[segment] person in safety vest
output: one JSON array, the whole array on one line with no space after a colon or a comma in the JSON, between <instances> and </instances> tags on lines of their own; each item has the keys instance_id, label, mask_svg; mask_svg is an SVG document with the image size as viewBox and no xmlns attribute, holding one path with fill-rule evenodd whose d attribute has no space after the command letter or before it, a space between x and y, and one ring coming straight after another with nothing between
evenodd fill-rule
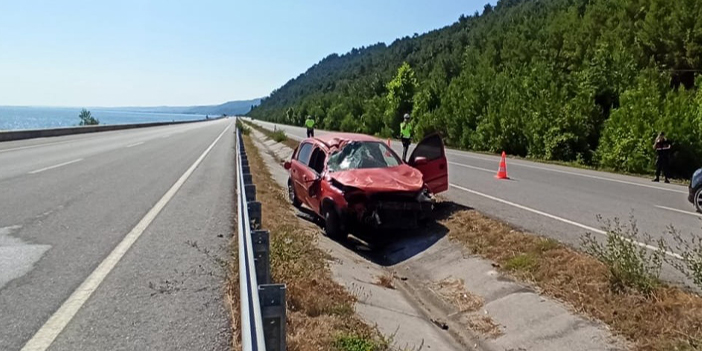
<instances>
[{"instance_id":1,"label":"person in safety vest","mask_svg":"<svg viewBox=\"0 0 702 351\"><path fill-rule=\"evenodd\" d=\"M403 154L402 158L406 163L406 157L408 149L411 144L411 140L412 128L410 121L410 115L405 113L404 117L404 121L400 125L400 137L403 147Z\"/></svg>"},{"instance_id":2,"label":"person in safety vest","mask_svg":"<svg viewBox=\"0 0 702 351\"><path fill-rule=\"evenodd\" d=\"M308 115L306 121L305 120L305 125L307 129L307 137L314 137L314 129L315 121L312 116Z\"/></svg>"}]
</instances>

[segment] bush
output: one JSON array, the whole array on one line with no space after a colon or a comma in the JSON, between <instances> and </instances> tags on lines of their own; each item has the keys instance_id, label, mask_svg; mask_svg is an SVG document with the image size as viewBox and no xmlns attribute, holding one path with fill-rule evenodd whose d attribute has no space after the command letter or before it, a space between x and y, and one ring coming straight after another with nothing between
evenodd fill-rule
<instances>
[{"instance_id":1,"label":"bush","mask_svg":"<svg viewBox=\"0 0 702 351\"><path fill-rule=\"evenodd\" d=\"M271 138L277 142L283 142L287 140L287 137L284 131L282 130L277 130L271 133Z\"/></svg>"},{"instance_id":2,"label":"bush","mask_svg":"<svg viewBox=\"0 0 702 351\"><path fill-rule=\"evenodd\" d=\"M249 135L251 131L250 127L246 126L243 122L241 122L238 118L236 122L236 127L240 130L243 135Z\"/></svg>"},{"instance_id":3,"label":"bush","mask_svg":"<svg viewBox=\"0 0 702 351\"><path fill-rule=\"evenodd\" d=\"M683 238L679 231L675 230L671 225L669 232L670 235L676 243L676 251L680 252L681 260L668 257L665 258L666 262L685 275L688 279L692 280L695 285L702 289L702 237L693 234L690 240Z\"/></svg>"},{"instance_id":4,"label":"bush","mask_svg":"<svg viewBox=\"0 0 702 351\"><path fill-rule=\"evenodd\" d=\"M633 289L647 295L652 293L659 284L660 273L665 256L665 250L666 246L662 239L658 241L659 250L651 250L638 244L640 242L649 245L652 241L649 235L640 235L636 223L632 217L629 226L623 226L616 217L614 221L606 220L604 227L608 235L604 244L595 238L592 233L585 234L581 239L585 251L605 264L609 271L610 288L615 292L624 292L628 289ZM598 220L602 221L602 217L598 216Z\"/></svg>"}]
</instances>

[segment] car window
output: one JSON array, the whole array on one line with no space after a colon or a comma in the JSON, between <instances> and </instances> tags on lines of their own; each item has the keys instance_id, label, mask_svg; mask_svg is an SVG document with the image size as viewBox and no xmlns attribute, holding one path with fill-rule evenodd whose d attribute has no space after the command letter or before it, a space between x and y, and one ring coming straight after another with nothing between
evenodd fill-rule
<instances>
[{"instance_id":1,"label":"car window","mask_svg":"<svg viewBox=\"0 0 702 351\"><path fill-rule=\"evenodd\" d=\"M316 171L316 172L320 174L323 172L324 168L324 163L326 158L326 154L323 150L319 148L315 148L310 158L309 167Z\"/></svg>"},{"instance_id":2,"label":"car window","mask_svg":"<svg viewBox=\"0 0 702 351\"><path fill-rule=\"evenodd\" d=\"M425 157L429 161L435 160L440 158L444 156L443 144L439 135L433 135L422 141L417 147L412 154L412 159L411 157L410 163L414 161L414 158L419 157Z\"/></svg>"},{"instance_id":3,"label":"car window","mask_svg":"<svg viewBox=\"0 0 702 351\"><path fill-rule=\"evenodd\" d=\"M346 145L339 151L331 155L327 165L330 172L340 171L352 169L377 168L385 168L397 166L402 163L395 153L382 142L353 142Z\"/></svg>"},{"instance_id":4,"label":"car window","mask_svg":"<svg viewBox=\"0 0 702 351\"><path fill-rule=\"evenodd\" d=\"M300 148L297 155L297 160L302 163L306 165L308 165L310 159L310 155L312 151L312 144L308 143L303 143L300 147Z\"/></svg>"}]
</instances>

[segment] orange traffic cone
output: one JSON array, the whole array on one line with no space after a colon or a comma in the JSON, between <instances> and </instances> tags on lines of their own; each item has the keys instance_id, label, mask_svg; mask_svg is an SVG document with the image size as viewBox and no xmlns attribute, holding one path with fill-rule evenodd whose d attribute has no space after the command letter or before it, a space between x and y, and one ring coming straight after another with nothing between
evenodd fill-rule
<instances>
[{"instance_id":1,"label":"orange traffic cone","mask_svg":"<svg viewBox=\"0 0 702 351\"><path fill-rule=\"evenodd\" d=\"M506 154L503 150L502 156L497 174L494 178L501 179L509 179L508 174L507 176L506 159Z\"/></svg>"}]
</instances>

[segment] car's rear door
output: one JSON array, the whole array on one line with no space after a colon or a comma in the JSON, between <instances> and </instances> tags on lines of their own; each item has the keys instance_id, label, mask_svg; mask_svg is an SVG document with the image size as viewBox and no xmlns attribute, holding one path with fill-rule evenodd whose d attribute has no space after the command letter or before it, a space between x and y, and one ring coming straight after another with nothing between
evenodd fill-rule
<instances>
[{"instance_id":1,"label":"car's rear door","mask_svg":"<svg viewBox=\"0 0 702 351\"><path fill-rule=\"evenodd\" d=\"M290 173L294 188L295 188L295 192L298 198L302 203L307 205L307 184L305 180L308 176L308 165L313 148L313 144L306 142L302 142L298 148L298 150L291 161Z\"/></svg>"},{"instance_id":2,"label":"car's rear door","mask_svg":"<svg viewBox=\"0 0 702 351\"><path fill-rule=\"evenodd\" d=\"M320 198L321 194L321 174L323 173L326 163L326 154L325 150L318 146L314 146L310 159L307 177L311 181L308 181L307 202L308 206L317 213L319 213L321 200Z\"/></svg>"},{"instance_id":3,"label":"car's rear door","mask_svg":"<svg viewBox=\"0 0 702 351\"><path fill-rule=\"evenodd\" d=\"M408 164L419 170L423 175L424 181L427 185L430 191L435 194L448 190L448 173L447 160L445 154L445 150L443 142L441 138L438 134L432 134L423 139L415 148L410 157ZM425 161L416 162L418 158L424 158Z\"/></svg>"}]
</instances>

